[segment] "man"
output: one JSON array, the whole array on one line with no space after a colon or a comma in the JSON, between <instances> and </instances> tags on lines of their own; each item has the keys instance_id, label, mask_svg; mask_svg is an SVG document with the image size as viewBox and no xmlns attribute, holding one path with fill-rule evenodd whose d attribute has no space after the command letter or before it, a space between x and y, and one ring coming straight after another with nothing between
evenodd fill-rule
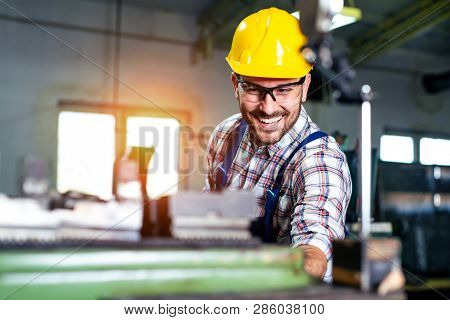
<instances>
[{"instance_id":1,"label":"man","mask_svg":"<svg viewBox=\"0 0 450 320\"><path fill-rule=\"evenodd\" d=\"M292 247L301 246L304 250L306 272L327 282L331 282L332 252L332 240L344 238L344 228L345 214L351 193L351 180L345 156L333 138L326 135L311 121L302 105L306 100L311 77L309 73L312 68L304 59L300 52L306 41L299 28L298 20L285 11L270 7L247 17L238 26L234 36L231 50L226 59L232 70L231 80L241 113L230 117L217 126L210 140L208 150L208 176L205 189L213 191L225 188L229 190L246 189L254 190L257 195L260 221L254 228L267 242L290 243Z\"/></svg>"}]
</instances>

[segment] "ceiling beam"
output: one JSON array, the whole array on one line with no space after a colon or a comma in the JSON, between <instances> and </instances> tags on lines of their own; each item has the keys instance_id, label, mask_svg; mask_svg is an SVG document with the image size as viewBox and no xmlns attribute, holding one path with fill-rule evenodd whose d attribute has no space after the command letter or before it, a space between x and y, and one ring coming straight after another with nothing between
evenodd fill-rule
<instances>
[{"instance_id":1,"label":"ceiling beam","mask_svg":"<svg viewBox=\"0 0 450 320\"><path fill-rule=\"evenodd\" d=\"M218 0L211 6L201 14L198 20L198 23L200 27L200 32L196 46L197 52L200 53L203 58L210 58L213 52L214 42L217 36L232 26L237 25L239 21L241 21L248 12L251 11L257 0L232 1L222 0Z\"/></svg>"},{"instance_id":2,"label":"ceiling beam","mask_svg":"<svg viewBox=\"0 0 450 320\"><path fill-rule=\"evenodd\" d=\"M419 1L404 9L398 13L381 22L381 23L370 30L350 43L350 49L351 51L350 58L354 63L358 63L374 57L401 45L410 39L432 28L450 17L449 0L442 0L434 1L428 0L426 1Z\"/></svg>"}]
</instances>

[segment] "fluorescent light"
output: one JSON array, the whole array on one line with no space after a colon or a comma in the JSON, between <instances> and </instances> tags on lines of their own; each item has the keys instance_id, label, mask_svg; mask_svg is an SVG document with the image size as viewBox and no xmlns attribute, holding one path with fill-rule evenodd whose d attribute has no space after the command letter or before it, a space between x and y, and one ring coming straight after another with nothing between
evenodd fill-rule
<instances>
[{"instance_id":1,"label":"fluorescent light","mask_svg":"<svg viewBox=\"0 0 450 320\"><path fill-rule=\"evenodd\" d=\"M331 22L330 31L350 24L355 22L361 20L362 15L361 10L355 7L343 7L341 11L333 16L333 18ZM290 14L300 20L300 14L299 10L294 12Z\"/></svg>"},{"instance_id":2,"label":"fluorescent light","mask_svg":"<svg viewBox=\"0 0 450 320\"><path fill-rule=\"evenodd\" d=\"M333 17L332 22L330 29L331 30L333 30L353 23L361 19L361 10L357 8L353 7L344 7L341 12L337 14Z\"/></svg>"},{"instance_id":3,"label":"fluorescent light","mask_svg":"<svg viewBox=\"0 0 450 320\"><path fill-rule=\"evenodd\" d=\"M361 235L366 239L370 234L371 206L371 174L372 170L371 155L371 105L369 101L363 101L361 108L361 174L361 181L360 179L361 187L360 191L361 193Z\"/></svg>"}]
</instances>

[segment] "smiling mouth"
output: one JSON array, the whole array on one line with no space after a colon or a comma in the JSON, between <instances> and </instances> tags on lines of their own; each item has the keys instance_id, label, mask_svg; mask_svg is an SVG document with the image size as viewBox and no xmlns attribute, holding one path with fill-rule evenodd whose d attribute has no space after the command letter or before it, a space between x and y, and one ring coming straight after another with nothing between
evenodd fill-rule
<instances>
[{"instance_id":1,"label":"smiling mouth","mask_svg":"<svg viewBox=\"0 0 450 320\"><path fill-rule=\"evenodd\" d=\"M283 117L284 116L276 116L278 117L265 118L259 117L255 117L260 123L268 125L274 125L278 123Z\"/></svg>"}]
</instances>

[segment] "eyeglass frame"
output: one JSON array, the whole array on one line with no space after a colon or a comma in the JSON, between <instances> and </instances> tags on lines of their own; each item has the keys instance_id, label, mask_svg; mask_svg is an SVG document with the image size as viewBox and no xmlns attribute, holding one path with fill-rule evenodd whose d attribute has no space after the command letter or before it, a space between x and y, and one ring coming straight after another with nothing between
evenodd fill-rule
<instances>
[{"instance_id":1,"label":"eyeglass frame","mask_svg":"<svg viewBox=\"0 0 450 320\"><path fill-rule=\"evenodd\" d=\"M306 77L306 76L303 77L299 79L299 81L291 83L283 84L273 87L268 88L251 82L249 81L243 80L239 74L236 74L238 84L248 84L253 86L257 89L264 93L264 94L260 99L260 101L264 100L267 94L269 94L273 100L275 102L276 102L276 98L273 92L274 90L289 86L303 85L305 81Z\"/></svg>"}]
</instances>

